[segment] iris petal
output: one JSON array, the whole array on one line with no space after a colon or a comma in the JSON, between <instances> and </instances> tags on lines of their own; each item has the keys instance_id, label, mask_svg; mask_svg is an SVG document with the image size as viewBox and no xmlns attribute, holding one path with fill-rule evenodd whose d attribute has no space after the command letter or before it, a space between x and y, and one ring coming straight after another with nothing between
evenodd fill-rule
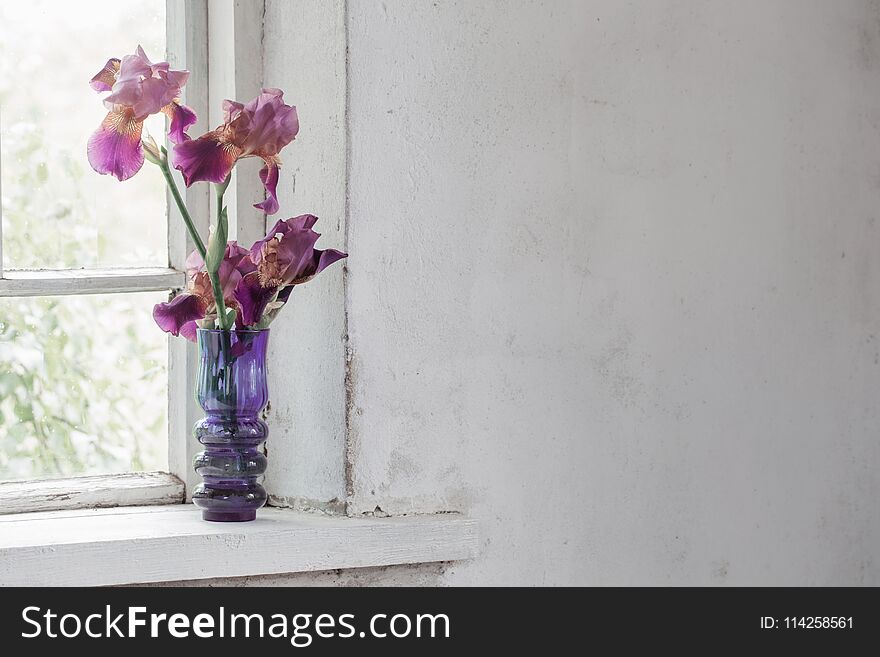
<instances>
[{"instance_id":1,"label":"iris petal","mask_svg":"<svg viewBox=\"0 0 880 657\"><path fill-rule=\"evenodd\" d=\"M265 88L258 96L243 106L235 118L228 124L231 135L230 140L242 149L244 155L256 155L266 158L275 156L296 137L299 129L296 107L287 105L283 101L283 92L279 89ZM231 112L227 115L233 117Z\"/></svg>"},{"instance_id":2,"label":"iris petal","mask_svg":"<svg viewBox=\"0 0 880 657\"><path fill-rule=\"evenodd\" d=\"M229 174L238 154L238 149L228 144L221 142L217 130L206 134L194 140L188 140L175 145L172 152L172 163L175 168L181 171L187 186L195 182L204 181L218 183L223 182Z\"/></svg>"},{"instance_id":3,"label":"iris petal","mask_svg":"<svg viewBox=\"0 0 880 657\"><path fill-rule=\"evenodd\" d=\"M281 275L284 283L302 282L310 277L314 272L313 261L316 253L314 246L320 235L309 228L293 230L282 236L277 248L277 260L281 268Z\"/></svg>"},{"instance_id":4,"label":"iris petal","mask_svg":"<svg viewBox=\"0 0 880 657\"><path fill-rule=\"evenodd\" d=\"M319 218L310 214L304 214L287 220L288 230L309 230L313 228Z\"/></svg>"},{"instance_id":5,"label":"iris petal","mask_svg":"<svg viewBox=\"0 0 880 657\"><path fill-rule=\"evenodd\" d=\"M187 273L187 278L192 279L195 275L198 272L204 268L204 261L198 252L194 250L190 253L185 262L185 266Z\"/></svg>"},{"instance_id":6,"label":"iris petal","mask_svg":"<svg viewBox=\"0 0 880 657\"><path fill-rule=\"evenodd\" d=\"M277 221L265 238L254 243L251 250L251 259L257 266L264 284L270 283L287 285L304 283L338 260L348 256L344 253L334 249L318 250L314 247L320 235L312 229L318 218L310 213L289 219Z\"/></svg>"},{"instance_id":7,"label":"iris petal","mask_svg":"<svg viewBox=\"0 0 880 657\"><path fill-rule=\"evenodd\" d=\"M225 257L242 276L256 270L256 266L252 261L250 257L250 251L240 245L235 241L230 241L227 245Z\"/></svg>"},{"instance_id":8,"label":"iris petal","mask_svg":"<svg viewBox=\"0 0 880 657\"><path fill-rule=\"evenodd\" d=\"M179 86L171 84L166 80L154 77L138 82L138 97L131 105L137 117L143 119L150 115L158 113L178 96L180 92ZM115 94L115 92L104 101L109 102Z\"/></svg>"},{"instance_id":9,"label":"iris petal","mask_svg":"<svg viewBox=\"0 0 880 657\"><path fill-rule=\"evenodd\" d=\"M293 285L289 285L284 287L280 290L278 295L277 300L282 303L286 303L288 300L295 286Z\"/></svg>"},{"instance_id":10,"label":"iris petal","mask_svg":"<svg viewBox=\"0 0 880 657\"><path fill-rule=\"evenodd\" d=\"M194 320L186 323L180 328L179 335L190 341L195 343L197 340L197 332L198 326L197 322Z\"/></svg>"},{"instance_id":11,"label":"iris petal","mask_svg":"<svg viewBox=\"0 0 880 657\"><path fill-rule=\"evenodd\" d=\"M251 250L251 258L258 266L261 261L263 254L263 246L267 244L278 235L283 236L292 231L310 229L314 226L318 219L315 215L305 214L297 217L284 220L279 219L263 239L259 240L252 245Z\"/></svg>"},{"instance_id":12,"label":"iris petal","mask_svg":"<svg viewBox=\"0 0 880 657\"><path fill-rule=\"evenodd\" d=\"M316 250L317 261L312 276L316 275L332 264L342 259L346 258L349 254L333 249L322 250Z\"/></svg>"},{"instance_id":13,"label":"iris petal","mask_svg":"<svg viewBox=\"0 0 880 657\"><path fill-rule=\"evenodd\" d=\"M161 70L157 71L158 78L165 80L170 84L180 88L186 85L190 74L188 70L170 70L168 63L162 63L166 66Z\"/></svg>"},{"instance_id":14,"label":"iris petal","mask_svg":"<svg viewBox=\"0 0 880 657\"><path fill-rule=\"evenodd\" d=\"M120 59L116 58L111 58L105 65L90 81L90 86L96 91L101 92L110 91L115 81L116 75L119 70L120 64Z\"/></svg>"},{"instance_id":15,"label":"iris petal","mask_svg":"<svg viewBox=\"0 0 880 657\"><path fill-rule=\"evenodd\" d=\"M189 140L189 136L185 132L188 127L192 125L198 120L195 112L190 108L175 101L166 105L162 110L170 119L170 124L168 136L171 141L176 144Z\"/></svg>"},{"instance_id":16,"label":"iris petal","mask_svg":"<svg viewBox=\"0 0 880 657\"><path fill-rule=\"evenodd\" d=\"M143 164L144 158L141 142L142 121L137 121L130 109L119 112L109 112L97 131L89 138L87 150L89 162L95 171L101 174L110 174L123 182L137 173Z\"/></svg>"},{"instance_id":17,"label":"iris petal","mask_svg":"<svg viewBox=\"0 0 880 657\"><path fill-rule=\"evenodd\" d=\"M266 164L260 172L260 177L266 191L266 198L254 206L271 215L279 210L277 195L279 152L295 138L300 128L296 108L283 102L283 94L279 89L264 88L258 96L246 104L230 100L223 101L224 121L222 125L193 142L180 143L174 148L173 165L183 172L187 186L196 181L222 182L238 158L254 156L262 158Z\"/></svg>"},{"instance_id":18,"label":"iris petal","mask_svg":"<svg viewBox=\"0 0 880 657\"><path fill-rule=\"evenodd\" d=\"M221 263L218 271L218 275L222 289L224 300L234 299L234 292L242 276L241 272L235 267L235 263L231 260L225 258Z\"/></svg>"},{"instance_id":19,"label":"iris petal","mask_svg":"<svg viewBox=\"0 0 880 657\"><path fill-rule=\"evenodd\" d=\"M118 78L119 81L138 80L152 77L154 71L153 65L147 57L142 47L139 44L134 54L124 56L121 61Z\"/></svg>"},{"instance_id":20,"label":"iris petal","mask_svg":"<svg viewBox=\"0 0 880 657\"><path fill-rule=\"evenodd\" d=\"M341 259L347 257L347 254L333 249L325 250L314 250L309 262L301 268L295 277L291 280L291 284L296 285L307 282L313 278L327 267Z\"/></svg>"},{"instance_id":21,"label":"iris petal","mask_svg":"<svg viewBox=\"0 0 880 657\"><path fill-rule=\"evenodd\" d=\"M236 288L234 295L239 304L239 312L242 323L246 326L251 326L259 323L267 305L275 295L276 287L264 287L260 284L259 273L253 272L241 278Z\"/></svg>"},{"instance_id":22,"label":"iris petal","mask_svg":"<svg viewBox=\"0 0 880 657\"><path fill-rule=\"evenodd\" d=\"M260 179L264 186L266 194L265 200L260 203L254 204L254 208L262 210L267 214L275 214L280 208L277 198L277 186L279 178L279 167L274 164L268 164L260 170L259 175Z\"/></svg>"},{"instance_id":23,"label":"iris petal","mask_svg":"<svg viewBox=\"0 0 880 657\"><path fill-rule=\"evenodd\" d=\"M183 331L189 332L192 328L185 325L204 318L206 310L206 302L198 295L184 293L177 296L169 302L154 305L153 317L157 324L163 331L168 332L176 336L180 335Z\"/></svg>"}]
</instances>

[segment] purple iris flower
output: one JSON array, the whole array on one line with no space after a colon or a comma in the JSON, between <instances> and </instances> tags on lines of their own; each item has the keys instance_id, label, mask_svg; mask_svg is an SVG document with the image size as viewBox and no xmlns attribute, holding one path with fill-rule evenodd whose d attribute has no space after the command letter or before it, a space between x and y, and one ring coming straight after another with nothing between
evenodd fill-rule
<instances>
[{"instance_id":1,"label":"purple iris flower","mask_svg":"<svg viewBox=\"0 0 880 657\"><path fill-rule=\"evenodd\" d=\"M163 111L171 120L169 138L178 143L190 139L184 131L196 121L196 115L191 109L179 103L179 98L190 72L172 70L167 62L152 63L139 45L135 54L109 60L90 82L90 86L98 92L111 91L103 101L109 111L98 129L89 140L87 149L89 162L97 173L112 175L121 181L128 179L139 171L144 161L141 136L144 121L149 116Z\"/></svg>"},{"instance_id":2,"label":"purple iris flower","mask_svg":"<svg viewBox=\"0 0 880 657\"><path fill-rule=\"evenodd\" d=\"M279 220L264 239L258 241L251 247L249 260L255 266L254 270L243 275L234 292L243 324L248 326L260 324L265 314L271 303L279 307L287 301L294 286L307 282L331 264L348 255L334 249L320 250L313 248L320 235L312 229L317 220L315 216L309 214L285 220Z\"/></svg>"},{"instance_id":3,"label":"purple iris flower","mask_svg":"<svg viewBox=\"0 0 880 657\"><path fill-rule=\"evenodd\" d=\"M202 320L210 319L211 325L216 314L216 307L210 280L202 259L197 252L193 252L186 261L187 271L187 286L185 291L174 297L171 301L154 306L153 317L161 329L176 336L181 335L192 341L196 340L196 330ZM232 241L227 244L224 259L218 272L220 283L227 308L234 308L240 313L239 305L235 297L235 292L243 276L256 270L248 250Z\"/></svg>"},{"instance_id":4,"label":"purple iris flower","mask_svg":"<svg viewBox=\"0 0 880 657\"><path fill-rule=\"evenodd\" d=\"M266 87L261 94L247 104L229 100L224 101L225 118L222 125L196 139L177 143L173 150L172 165L181 171L187 186L199 181L222 183L230 173L237 160L246 157L261 157L265 165L258 173L266 191L266 200L253 206L270 214L278 212L277 188L280 163L279 153L298 134L299 126L296 108L283 103L283 91Z\"/></svg>"}]
</instances>

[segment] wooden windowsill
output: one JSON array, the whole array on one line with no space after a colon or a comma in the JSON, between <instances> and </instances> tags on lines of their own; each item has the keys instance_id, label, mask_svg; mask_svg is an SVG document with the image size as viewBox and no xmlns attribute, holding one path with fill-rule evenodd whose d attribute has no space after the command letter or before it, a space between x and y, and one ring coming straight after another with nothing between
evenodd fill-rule
<instances>
[{"instance_id":1,"label":"wooden windowsill","mask_svg":"<svg viewBox=\"0 0 880 657\"><path fill-rule=\"evenodd\" d=\"M0 482L0 514L17 514L22 513L96 508L138 506L153 506L182 503L185 498L184 483L174 475L162 472L141 472L69 478Z\"/></svg>"},{"instance_id":2,"label":"wooden windowsill","mask_svg":"<svg viewBox=\"0 0 880 657\"><path fill-rule=\"evenodd\" d=\"M168 506L45 512L0 516L0 586L99 586L299 572L459 560L475 557L477 549L477 529L475 520L454 514L384 518L352 518L301 513L269 508L260 509L257 521L246 523L211 523L202 521L198 510L189 504Z\"/></svg>"}]
</instances>

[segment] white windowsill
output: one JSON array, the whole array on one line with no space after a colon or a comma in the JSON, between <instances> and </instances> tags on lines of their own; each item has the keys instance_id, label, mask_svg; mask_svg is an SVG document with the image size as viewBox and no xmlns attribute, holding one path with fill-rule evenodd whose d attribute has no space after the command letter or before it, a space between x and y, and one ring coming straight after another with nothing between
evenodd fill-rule
<instances>
[{"instance_id":1,"label":"white windowsill","mask_svg":"<svg viewBox=\"0 0 880 657\"><path fill-rule=\"evenodd\" d=\"M162 472L141 472L71 478L0 482L0 513L4 514L98 508L103 507L148 506L183 503L185 497L184 483L174 475Z\"/></svg>"},{"instance_id":2,"label":"white windowsill","mask_svg":"<svg viewBox=\"0 0 880 657\"><path fill-rule=\"evenodd\" d=\"M248 523L210 523L202 521L198 510L190 504L159 507L137 507L32 513L0 517L0 586L74 586L113 585L285 573L458 560L475 557L477 549L477 529L475 520L454 514L384 518L351 518L305 514L281 509L261 508L256 521Z\"/></svg>"}]
</instances>

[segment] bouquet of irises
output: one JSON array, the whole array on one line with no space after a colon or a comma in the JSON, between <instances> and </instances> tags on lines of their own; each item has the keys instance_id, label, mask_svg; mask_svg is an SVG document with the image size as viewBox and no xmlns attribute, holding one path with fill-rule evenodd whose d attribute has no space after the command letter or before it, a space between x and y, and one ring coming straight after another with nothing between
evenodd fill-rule
<instances>
[{"instance_id":1,"label":"bouquet of irises","mask_svg":"<svg viewBox=\"0 0 880 657\"><path fill-rule=\"evenodd\" d=\"M339 251L314 249L319 235L312 229L318 217L308 214L276 222L267 235L247 249L228 239L228 221L223 199L234 165L243 158L258 157L265 163L258 175L265 189L265 200L253 206L271 216L279 210L277 194L281 150L293 141L300 129L296 108L284 103L281 89L267 88L247 104L224 100L224 124L192 140L187 131L197 120L195 112L179 101L190 72L172 70L167 62L152 63L139 45L135 54L109 60L90 82L93 90L111 93L103 99L109 112L88 143L88 159L94 170L123 181L137 174L146 160L160 168L196 249L187 260L187 288L168 302L155 305L152 317L163 330L195 341L196 329L265 329L287 302L294 287L310 280L328 266L348 255ZM213 183L217 201L217 212L206 244L195 227L172 174L172 167L180 171L187 187L197 182ZM142 131L146 117L161 112L169 118L168 139L173 145L170 152Z\"/></svg>"}]
</instances>

